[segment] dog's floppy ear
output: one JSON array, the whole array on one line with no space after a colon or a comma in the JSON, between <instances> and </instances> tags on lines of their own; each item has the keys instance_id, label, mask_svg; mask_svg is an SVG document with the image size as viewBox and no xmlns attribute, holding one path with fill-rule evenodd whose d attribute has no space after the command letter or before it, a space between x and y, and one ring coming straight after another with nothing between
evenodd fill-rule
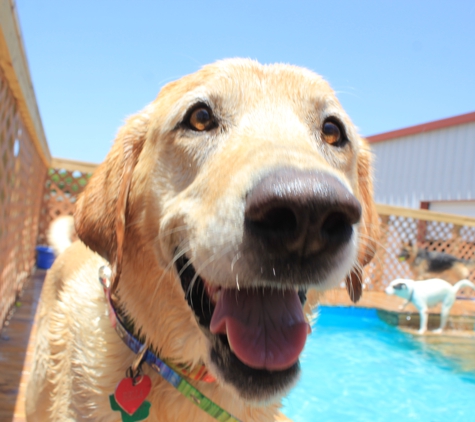
<instances>
[{"instance_id":1,"label":"dog's floppy ear","mask_svg":"<svg viewBox=\"0 0 475 422\"><path fill-rule=\"evenodd\" d=\"M125 233L125 224L127 217L127 201L134 168L137 162L145 140L148 127L148 115L144 113L129 118L124 126L120 129L113 146L103 163L98 167L89 181L85 190L80 196L77 203L75 213L75 225L78 236L87 246L110 262L113 266L120 265L123 244Z\"/></svg>"},{"instance_id":2,"label":"dog's floppy ear","mask_svg":"<svg viewBox=\"0 0 475 422\"><path fill-rule=\"evenodd\" d=\"M358 195L362 208L362 216L359 231L360 234L358 256L358 266L354 268L346 280L347 289L352 301L357 302L360 298L362 294L362 283L363 267L369 263L375 254L379 237L379 219L373 197L373 188L371 164L372 157L369 146L365 140L361 140L361 145L357 161Z\"/></svg>"}]
</instances>

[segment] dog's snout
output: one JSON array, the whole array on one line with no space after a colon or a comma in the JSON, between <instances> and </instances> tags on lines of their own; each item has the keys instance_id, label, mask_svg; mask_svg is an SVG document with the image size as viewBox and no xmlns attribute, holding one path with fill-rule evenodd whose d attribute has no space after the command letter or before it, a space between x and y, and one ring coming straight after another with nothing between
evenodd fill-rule
<instances>
[{"instance_id":1,"label":"dog's snout","mask_svg":"<svg viewBox=\"0 0 475 422\"><path fill-rule=\"evenodd\" d=\"M266 247L275 254L297 253L298 255L305 256L318 252L324 248L330 250L340 246L350 240L353 232L353 225L361 219L361 204L337 178L327 173L314 171L305 171L290 169L281 169L270 174L260 181L247 196L246 201L245 216L246 230L253 238L266 243Z\"/></svg>"}]
</instances>

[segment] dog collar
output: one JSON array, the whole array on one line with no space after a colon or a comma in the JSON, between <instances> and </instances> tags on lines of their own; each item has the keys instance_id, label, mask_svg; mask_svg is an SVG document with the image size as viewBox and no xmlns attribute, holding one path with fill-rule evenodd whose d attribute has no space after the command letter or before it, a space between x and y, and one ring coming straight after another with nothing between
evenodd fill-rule
<instances>
[{"instance_id":1,"label":"dog collar","mask_svg":"<svg viewBox=\"0 0 475 422\"><path fill-rule=\"evenodd\" d=\"M108 306L110 320L113 327L121 339L129 348L134 353L142 356L141 362L145 362L150 366L182 394L193 403L215 419L224 422L242 422L233 416L213 402L182 377L179 373L188 378L196 381L213 382L217 381L208 372L203 364L195 370L188 366L180 364L174 364L161 359L128 331L122 322L115 309L111 300L110 283L111 270L108 267L104 266L99 268L99 280L104 290Z\"/></svg>"}]
</instances>

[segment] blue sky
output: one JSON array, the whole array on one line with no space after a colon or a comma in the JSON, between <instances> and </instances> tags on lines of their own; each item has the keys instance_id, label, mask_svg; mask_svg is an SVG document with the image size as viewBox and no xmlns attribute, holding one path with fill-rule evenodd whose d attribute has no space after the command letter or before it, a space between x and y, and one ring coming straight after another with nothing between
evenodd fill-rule
<instances>
[{"instance_id":1,"label":"blue sky","mask_svg":"<svg viewBox=\"0 0 475 422\"><path fill-rule=\"evenodd\" d=\"M264 63L285 62L307 67L324 76L337 92L341 102L363 135L367 136L424 122L475 111L475 4L474 0L430 1L403 0L355 1L292 1L264 0L222 1L83 0L79 1L49 0L17 0L18 13L35 90L47 138L53 156L95 162L103 161L117 130L127 116L139 110L154 99L163 84L199 69L204 64L228 57L250 57Z\"/></svg>"}]
</instances>

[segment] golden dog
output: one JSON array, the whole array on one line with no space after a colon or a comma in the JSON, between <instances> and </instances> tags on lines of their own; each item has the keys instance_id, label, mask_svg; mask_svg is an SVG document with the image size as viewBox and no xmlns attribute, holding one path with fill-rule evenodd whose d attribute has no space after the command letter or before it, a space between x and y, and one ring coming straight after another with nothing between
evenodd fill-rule
<instances>
[{"instance_id":1,"label":"golden dog","mask_svg":"<svg viewBox=\"0 0 475 422\"><path fill-rule=\"evenodd\" d=\"M203 365L213 382L188 380L205 396L241 421L265 421L288 420L279 412L280 400L296 382L299 374L299 357L309 329L302 308L307 288L327 289L346 279L348 291L355 302L361 294L361 270L374 253L378 222L373 202L369 146L362 140L328 84L313 72L289 65L261 65L254 61L237 59L219 62L165 86L155 101L125 123L104 163L98 168L78 202L74 221L80 242L76 242L58 257L46 280L43 291L34 364L26 398L28 421L119 421L121 415L111 409L109 397L137 357L122 341L109 321L107 300L97 278L100 266L111 265L111 302L125 325L155 353L168 362L195 367ZM151 406L147 421L212 421L212 417L180 393L149 366L143 364L143 372L151 377L152 387L147 399Z\"/></svg>"}]
</instances>

